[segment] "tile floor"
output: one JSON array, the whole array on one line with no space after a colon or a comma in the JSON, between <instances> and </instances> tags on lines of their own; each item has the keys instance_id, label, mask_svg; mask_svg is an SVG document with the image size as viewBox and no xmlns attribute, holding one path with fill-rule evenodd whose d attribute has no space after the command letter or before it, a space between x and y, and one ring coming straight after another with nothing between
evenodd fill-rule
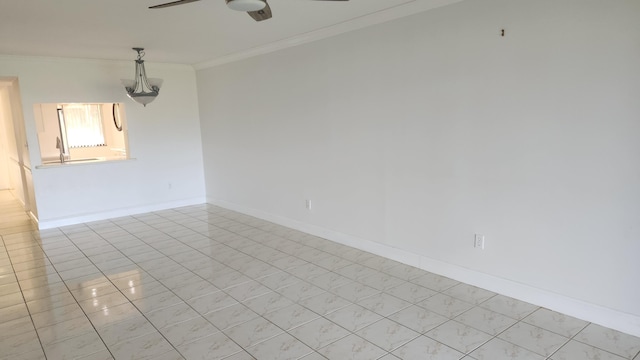
<instances>
[{"instance_id":1,"label":"tile floor","mask_svg":"<svg viewBox=\"0 0 640 360\"><path fill-rule=\"evenodd\" d=\"M34 230L16 211L16 202L0 191L0 237L0 358L5 359L146 359L163 360L186 359L335 359L498 360L502 359L605 360L640 360L640 339L354 249L261 220L210 205L193 206L42 231Z\"/></svg>"}]
</instances>

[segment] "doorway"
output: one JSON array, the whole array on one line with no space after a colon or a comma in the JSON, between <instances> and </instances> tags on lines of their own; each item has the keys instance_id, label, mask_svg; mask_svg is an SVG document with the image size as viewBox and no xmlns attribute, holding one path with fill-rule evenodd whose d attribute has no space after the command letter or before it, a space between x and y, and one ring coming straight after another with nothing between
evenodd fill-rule
<instances>
[{"instance_id":1,"label":"doorway","mask_svg":"<svg viewBox=\"0 0 640 360\"><path fill-rule=\"evenodd\" d=\"M14 78L0 77L0 190L7 190L22 206L24 210L33 220L37 222L37 210L34 191L31 164L20 95L18 79Z\"/></svg>"}]
</instances>

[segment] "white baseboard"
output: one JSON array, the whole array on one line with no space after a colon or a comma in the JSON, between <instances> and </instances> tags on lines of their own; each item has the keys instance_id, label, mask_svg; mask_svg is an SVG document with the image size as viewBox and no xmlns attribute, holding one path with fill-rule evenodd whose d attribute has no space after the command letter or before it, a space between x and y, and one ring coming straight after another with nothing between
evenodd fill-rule
<instances>
[{"instance_id":1,"label":"white baseboard","mask_svg":"<svg viewBox=\"0 0 640 360\"><path fill-rule=\"evenodd\" d=\"M39 220L38 225L40 230L82 223L126 216L150 212L157 211L186 206L202 204L206 202L205 197L196 197L194 198L186 199L155 204L151 204L137 207L133 207L110 210L101 212L63 218Z\"/></svg>"},{"instance_id":2,"label":"white baseboard","mask_svg":"<svg viewBox=\"0 0 640 360\"><path fill-rule=\"evenodd\" d=\"M32 220L33 221L37 224L39 225L39 221L36 215L31 211L29 211L28 214L29 216Z\"/></svg>"},{"instance_id":3,"label":"white baseboard","mask_svg":"<svg viewBox=\"0 0 640 360\"><path fill-rule=\"evenodd\" d=\"M491 275L457 265L437 260L402 249L355 237L307 223L249 208L222 200L215 199L208 197L206 202L215 205L252 216L329 240L388 258L472 285L555 311L559 312L629 334L640 337L640 316L622 312L521 283L512 280Z\"/></svg>"}]
</instances>

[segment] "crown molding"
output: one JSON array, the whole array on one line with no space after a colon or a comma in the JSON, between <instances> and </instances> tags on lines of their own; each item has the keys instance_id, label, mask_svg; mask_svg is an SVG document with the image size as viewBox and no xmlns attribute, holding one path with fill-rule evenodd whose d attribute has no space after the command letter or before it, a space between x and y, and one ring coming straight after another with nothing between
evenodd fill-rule
<instances>
[{"instance_id":1,"label":"crown molding","mask_svg":"<svg viewBox=\"0 0 640 360\"><path fill-rule=\"evenodd\" d=\"M464 0L436 0L432 1L420 0L412 0L412 1L383 10L330 26L250 49L216 58L212 60L195 64L192 66L197 70L201 70L218 66L265 54L331 37L370 26L390 21L459 2Z\"/></svg>"},{"instance_id":2,"label":"crown molding","mask_svg":"<svg viewBox=\"0 0 640 360\"><path fill-rule=\"evenodd\" d=\"M106 59L81 58L67 57L54 57L50 56L26 55L0 54L0 61L15 62L55 63L68 64L89 64L105 66L132 66L135 60L133 55L130 60ZM192 69L193 65L176 63L156 62L155 61L149 62L145 61L145 65L148 67L169 68L182 69Z\"/></svg>"}]
</instances>

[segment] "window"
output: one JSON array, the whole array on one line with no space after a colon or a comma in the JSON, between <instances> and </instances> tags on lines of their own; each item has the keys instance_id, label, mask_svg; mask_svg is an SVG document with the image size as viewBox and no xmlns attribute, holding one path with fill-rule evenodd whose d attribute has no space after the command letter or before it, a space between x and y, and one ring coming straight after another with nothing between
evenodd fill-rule
<instances>
[{"instance_id":1,"label":"window","mask_svg":"<svg viewBox=\"0 0 640 360\"><path fill-rule=\"evenodd\" d=\"M76 162L121 160L128 159L128 134L125 105L120 103L70 103L54 103L34 104L34 111L42 164L44 165Z\"/></svg>"},{"instance_id":2,"label":"window","mask_svg":"<svg viewBox=\"0 0 640 360\"><path fill-rule=\"evenodd\" d=\"M61 133L66 137L65 142L69 148L78 148L87 147L106 146L102 123L101 108L101 104L64 104L58 110L58 115Z\"/></svg>"}]
</instances>

